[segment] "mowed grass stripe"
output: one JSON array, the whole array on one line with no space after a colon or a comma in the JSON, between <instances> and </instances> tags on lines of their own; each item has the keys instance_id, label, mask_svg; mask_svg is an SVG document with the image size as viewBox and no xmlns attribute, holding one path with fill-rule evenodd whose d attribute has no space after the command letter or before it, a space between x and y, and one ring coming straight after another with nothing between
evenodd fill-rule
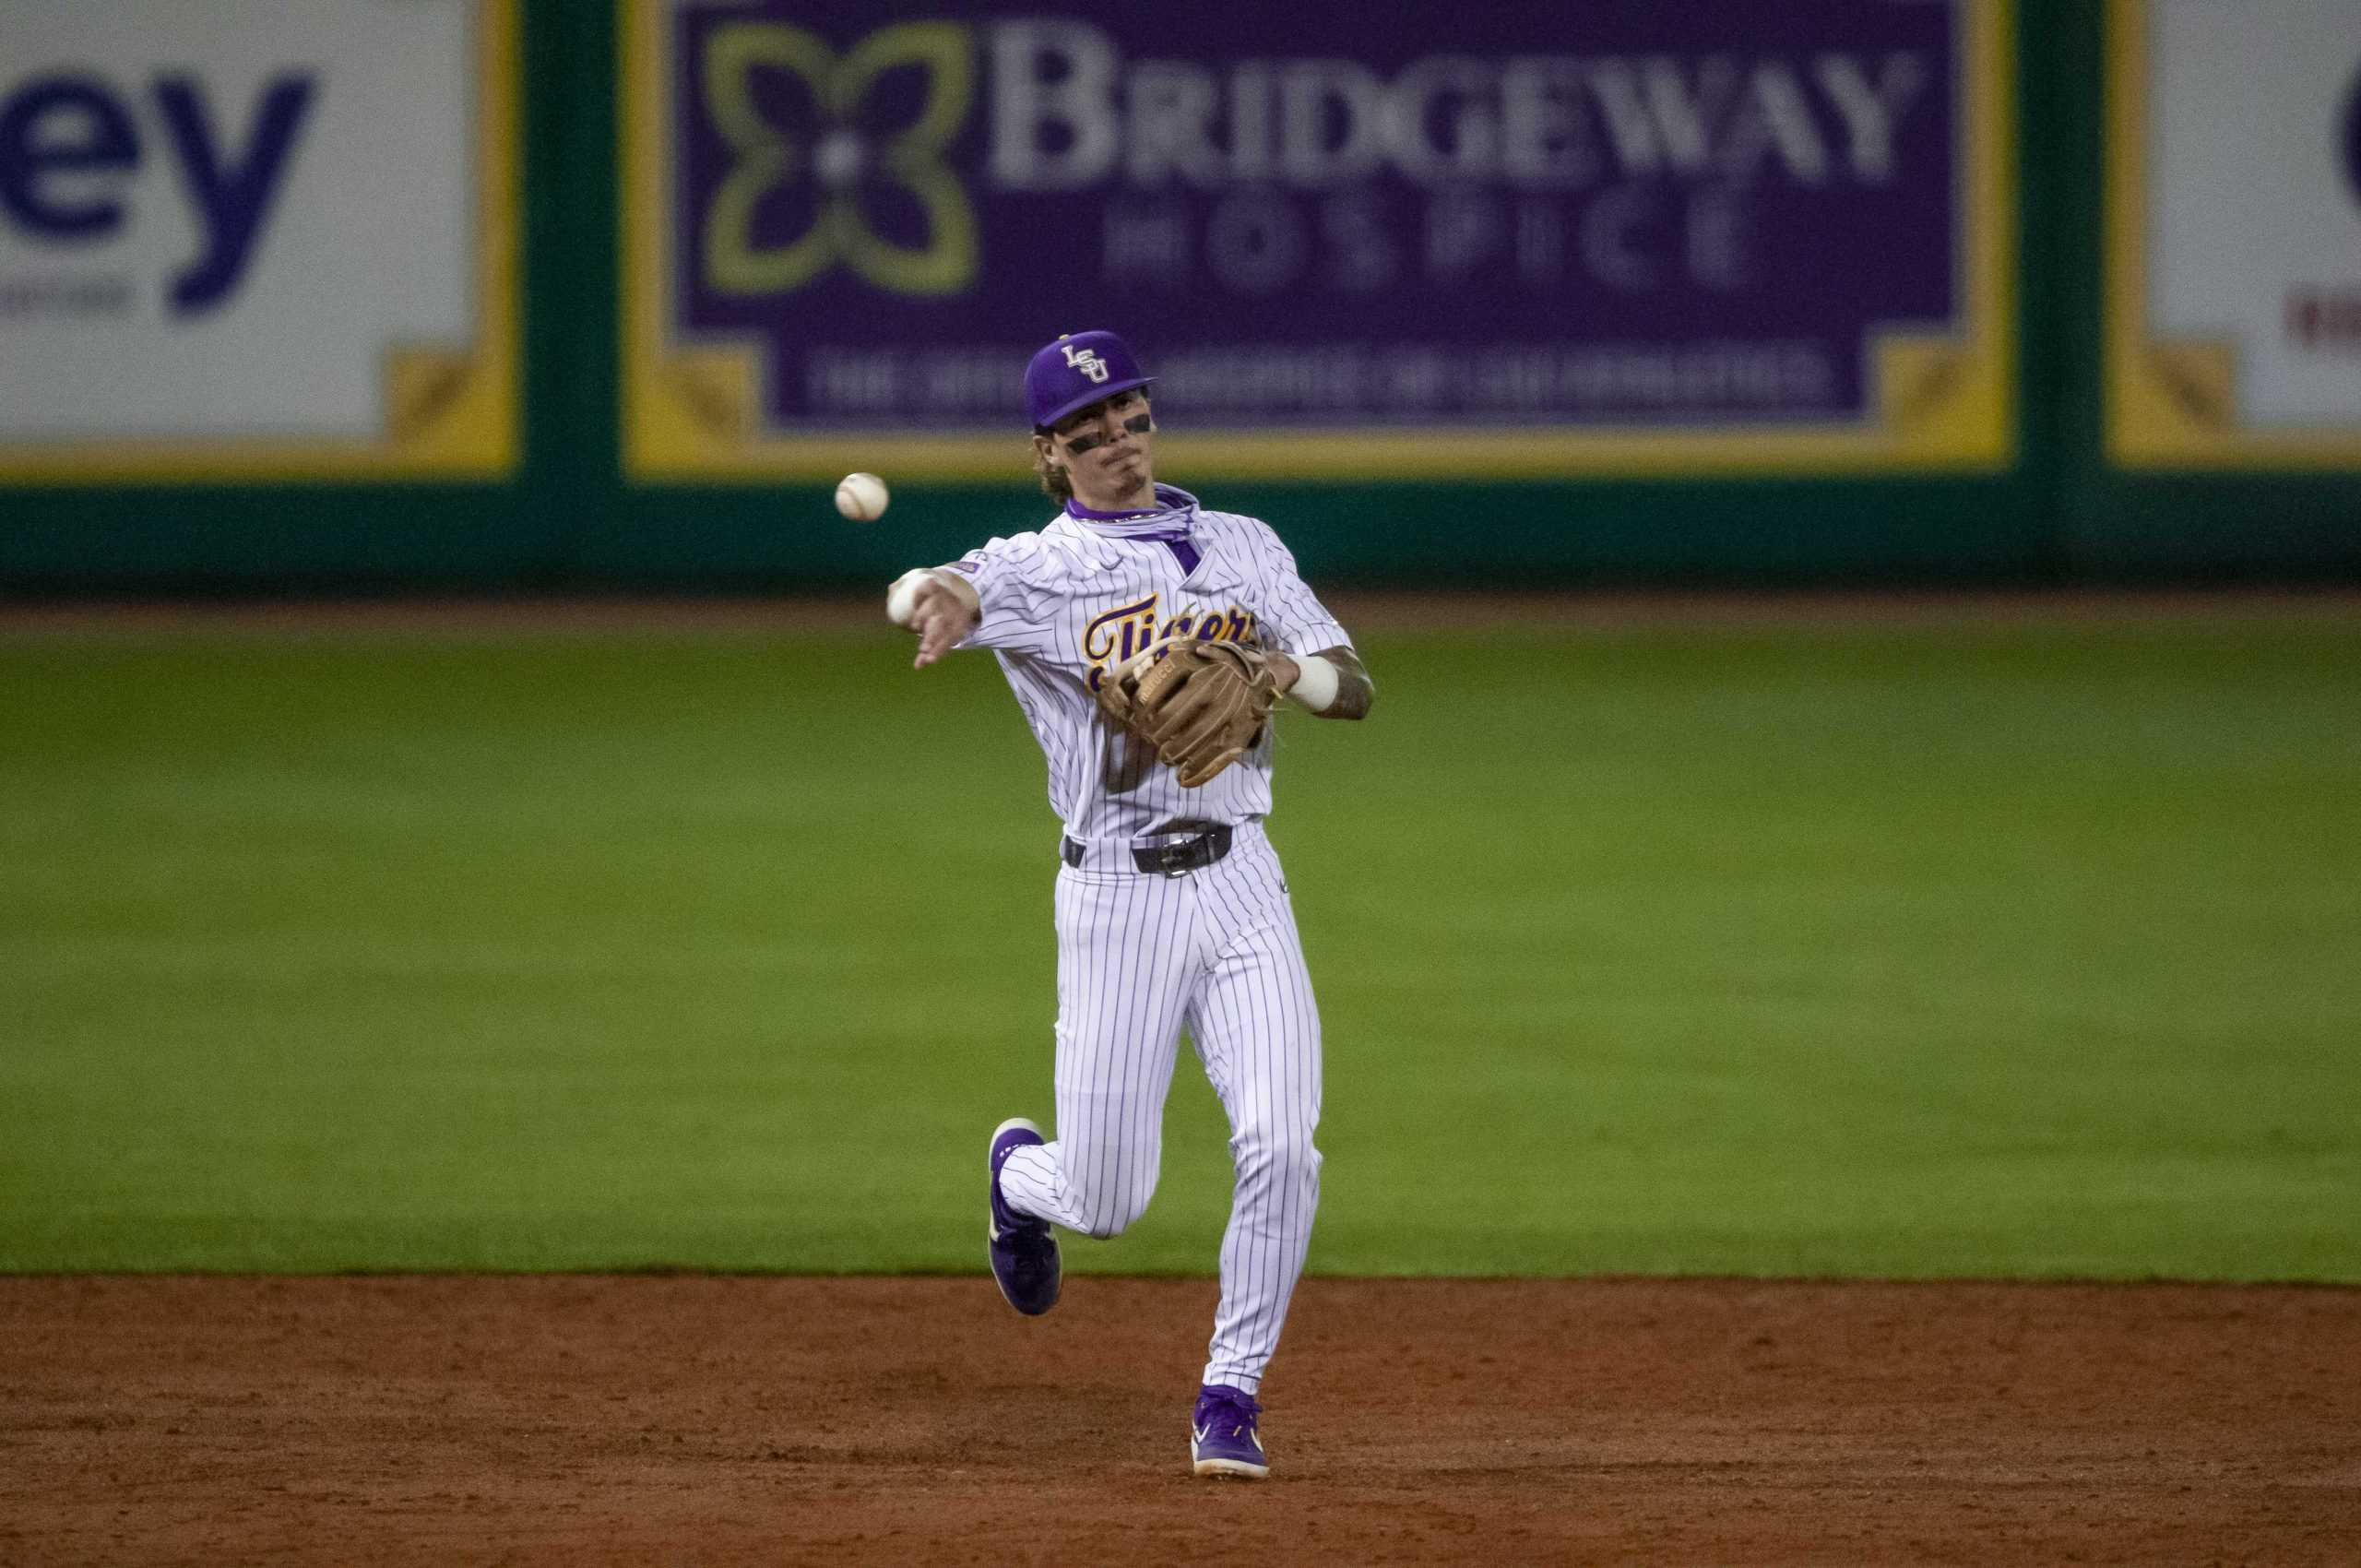
<instances>
[{"instance_id":1,"label":"mowed grass stripe","mask_svg":"<svg viewBox=\"0 0 2361 1568\"><path fill-rule=\"evenodd\" d=\"M1275 830L1287 864L1329 1029L1325 1191L1311 1265L1325 1272L1986 1275L2361 1279L2361 625L2330 618L2215 624L1383 632L1363 639L1382 698L1369 726L1286 722ZM673 1265L823 1271L979 1268L979 1143L1001 1116L1050 1113L1052 821L1037 754L988 659L912 674L898 637L835 631L805 636L159 638L0 647L0 709L13 716L0 789L0 1268L550 1268ZM1124 1239L1068 1248L1075 1269L1207 1272L1227 1209L1219 1111L1184 1051L1157 1206Z\"/></svg>"}]
</instances>

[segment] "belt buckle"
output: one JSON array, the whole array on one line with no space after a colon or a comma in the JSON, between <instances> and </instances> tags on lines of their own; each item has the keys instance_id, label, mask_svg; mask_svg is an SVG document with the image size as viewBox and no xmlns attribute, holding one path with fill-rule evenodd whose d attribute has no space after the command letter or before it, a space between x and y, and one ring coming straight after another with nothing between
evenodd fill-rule
<instances>
[{"instance_id":1,"label":"belt buckle","mask_svg":"<svg viewBox=\"0 0 2361 1568\"><path fill-rule=\"evenodd\" d=\"M1148 851L1152 858L1154 873L1169 880L1185 879L1197 866L1188 858L1203 842L1203 835L1184 838L1176 843L1161 844Z\"/></svg>"},{"instance_id":2,"label":"belt buckle","mask_svg":"<svg viewBox=\"0 0 2361 1568\"><path fill-rule=\"evenodd\" d=\"M1222 824L1207 820L1183 818L1169 823L1164 830L1145 837L1175 840L1135 851L1142 870L1176 881L1214 863L1222 857L1216 841L1228 830Z\"/></svg>"}]
</instances>

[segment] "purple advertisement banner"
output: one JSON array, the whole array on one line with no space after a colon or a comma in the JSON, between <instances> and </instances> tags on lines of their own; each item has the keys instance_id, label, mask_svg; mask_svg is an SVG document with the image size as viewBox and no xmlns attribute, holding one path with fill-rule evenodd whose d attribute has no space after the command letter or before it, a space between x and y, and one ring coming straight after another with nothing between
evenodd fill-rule
<instances>
[{"instance_id":1,"label":"purple advertisement banner","mask_svg":"<svg viewBox=\"0 0 2361 1568\"><path fill-rule=\"evenodd\" d=\"M1843 431L1879 423L1880 339L1964 333L1969 307L1965 25L1974 0L1699 0L1554 6L1275 6L1233 0L1145 6L901 6L836 0L684 0L659 10L666 348L726 345L753 353L759 435L1003 431L1021 420L1016 379L1028 350L1061 332L1109 327L1128 336L1160 377L1159 399L1195 428L1249 431Z\"/></svg>"}]
</instances>

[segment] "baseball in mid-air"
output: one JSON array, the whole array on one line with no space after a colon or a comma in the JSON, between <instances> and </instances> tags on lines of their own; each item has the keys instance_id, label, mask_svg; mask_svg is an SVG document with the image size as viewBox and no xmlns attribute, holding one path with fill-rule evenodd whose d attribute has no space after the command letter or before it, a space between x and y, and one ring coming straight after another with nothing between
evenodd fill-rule
<instances>
[{"instance_id":1,"label":"baseball in mid-air","mask_svg":"<svg viewBox=\"0 0 2361 1568\"><path fill-rule=\"evenodd\" d=\"M841 480L835 493L835 504L840 514L847 518L858 522L872 521L883 515L889 504L889 493L884 482L876 474L854 471Z\"/></svg>"}]
</instances>

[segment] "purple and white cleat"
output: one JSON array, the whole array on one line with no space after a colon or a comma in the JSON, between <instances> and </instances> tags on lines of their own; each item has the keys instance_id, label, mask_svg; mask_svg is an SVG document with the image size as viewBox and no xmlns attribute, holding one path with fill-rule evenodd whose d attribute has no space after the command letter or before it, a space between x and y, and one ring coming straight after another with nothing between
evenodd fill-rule
<instances>
[{"instance_id":1,"label":"purple and white cleat","mask_svg":"<svg viewBox=\"0 0 2361 1568\"><path fill-rule=\"evenodd\" d=\"M1216 1384L1202 1387L1192 1419L1193 1471L1198 1476L1227 1476L1258 1479L1268 1479L1269 1466L1256 1429L1261 1408L1254 1398L1233 1386Z\"/></svg>"},{"instance_id":2,"label":"purple and white cleat","mask_svg":"<svg viewBox=\"0 0 2361 1568\"><path fill-rule=\"evenodd\" d=\"M1046 1143L1037 1125L1025 1118L1008 1119L994 1130L989 1147L990 1191L988 1218L989 1258L993 1276L1005 1300L1022 1314L1038 1315L1047 1313L1058 1301L1062 1279L1061 1253L1050 1222L1012 1210L1004 1201L1000 1185L1001 1170L1011 1153L1020 1147Z\"/></svg>"}]
</instances>

